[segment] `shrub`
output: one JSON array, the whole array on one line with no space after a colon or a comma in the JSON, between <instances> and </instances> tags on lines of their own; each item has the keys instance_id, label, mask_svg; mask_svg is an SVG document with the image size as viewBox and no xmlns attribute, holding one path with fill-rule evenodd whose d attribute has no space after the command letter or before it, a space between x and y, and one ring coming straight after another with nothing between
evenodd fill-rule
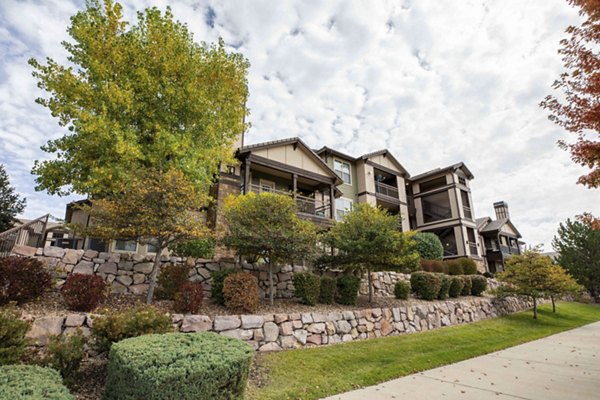
<instances>
[{"instance_id":1,"label":"shrub","mask_svg":"<svg viewBox=\"0 0 600 400\"><path fill-rule=\"evenodd\" d=\"M456 261L462 266L463 272L466 275L472 275L477 274L477 266L474 260L473 260L469 258L460 258Z\"/></svg>"},{"instance_id":2,"label":"shrub","mask_svg":"<svg viewBox=\"0 0 600 400\"><path fill-rule=\"evenodd\" d=\"M181 242L170 248L172 255L182 257L187 257L209 259L213 259L214 253L215 241L211 238L201 238L203 239L198 239Z\"/></svg>"},{"instance_id":3,"label":"shrub","mask_svg":"<svg viewBox=\"0 0 600 400\"><path fill-rule=\"evenodd\" d=\"M449 292L449 296L453 298L456 298L460 296L464 286L464 280L459 276L452 276L450 278L451 280L451 284Z\"/></svg>"},{"instance_id":4,"label":"shrub","mask_svg":"<svg viewBox=\"0 0 600 400\"><path fill-rule=\"evenodd\" d=\"M422 259L433 260L441 260L443 257L443 253L444 251L443 246L437 235L429 232L416 232L413 237L414 243L415 241L414 250L419 254Z\"/></svg>"},{"instance_id":5,"label":"shrub","mask_svg":"<svg viewBox=\"0 0 600 400\"><path fill-rule=\"evenodd\" d=\"M441 261L437 260L429 260L423 259L419 262L421 263L421 270L428 272L443 273L447 273L447 268L445 263Z\"/></svg>"},{"instance_id":6,"label":"shrub","mask_svg":"<svg viewBox=\"0 0 600 400\"><path fill-rule=\"evenodd\" d=\"M29 328L29 324L19 318L20 314L13 305L0 308L0 365L15 363L19 361L26 351L27 342L25 336Z\"/></svg>"},{"instance_id":7,"label":"shrub","mask_svg":"<svg viewBox=\"0 0 600 400\"><path fill-rule=\"evenodd\" d=\"M223 287L223 293L226 307L233 312L244 313L254 313L258 307L260 298L257 278L251 274L246 272L237 272L227 276L224 280Z\"/></svg>"},{"instance_id":8,"label":"shrub","mask_svg":"<svg viewBox=\"0 0 600 400\"><path fill-rule=\"evenodd\" d=\"M471 275L470 278L472 283L471 294L476 296L480 296L487 288L487 280L484 276L478 275Z\"/></svg>"},{"instance_id":9,"label":"shrub","mask_svg":"<svg viewBox=\"0 0 600 400\"><path fill-rule=\"evenodd\" d=\"M461 293L461 295L465 296L469 296L471 294L472 284L471 277L467 275L463 276L461 276L462 279L464 284L463 289Z\"/></svg>"},{"instance_id":10,"label":"shrub","mask_svg":"<svg viewBox=\"0 0 600 400\"><path fill-rule=\"evenodd\" d=\"M461 263L458 259L452 259L454 260L450 260L446 261L447 270L449 275L463 275L464 273L463 267Z\"/></svg>"},{"instance_id":11,"label":"shrub","mask_svg":"<svg viewBox=\"0 0 600 400\"><path fill-rule=\"evenodd\" d=\"M80 331L75 334L69 335L59 335L50 337L48 344L46 348L47 352L45 363L49 366L59 371L64 379L71 381L78 370L85 355L84 348L87 340Z\"/></svg>"},{"instance_id":12,"label":"shrub","mask_svg":"<svg viewBox=\"0 0 600 400\"><path fill-rule=\"evenodd\" d=\"M422 271L418 271L411 274L410 284L413 291L416 295L422 299L427 300L432 300L436 299L439 293L441 288L442 280L439 274Z\"/></svg>"},{"instance_id":13,"label":"shrub","mask_svg":"<svg viewBox=\"0 0 600 400\"><path fill-rule=\"evenodd\" d=\"M440 289L438 293L437 298L441 300L444 300L448 298L449 292L452 282L452 280L450 276L443 274L441 275L440 276L441 280Z\"/></svg>"},{"instance_id":14,"label":"shrub","mask_svg":"<svg viewBox=\"0 0 600 400\"><path fill-rule=\"evenodd\" d=\"M342 275L337 278L337 303L345 305L356 305L357 298L360 285L360 278L352 275Z\"/></svg>"},{"instance_id":15,"label":"shrub","mask_svg":"<svg viewBox=\"0 0 600 400\"><path fill-rule=\"evenodd\" d=\"M168 315L162 313L151 306L143 305L121 312L97 316L93 320L92 329L92 333L96 340L96 345L100 351L105 351L109 350L112 344L121 340L132 337L154 333L165 333L173 330L171 319Z\"/></svg>"},{"instance_id":16,"label":"shrub","mask_svg":"<svg viewBox=\"0 0 600 400\"><path fill-rule=\"evenodd\" d=\"M174 310L179 313L197 313L202 305L203 295L203 289L202 284L188 282L183 284L175 295Z\"/></svg>"},{"instance_id":17,"label":"shrub","mask_svg":"<svg viewBox=\"0 0 600 400\"><path fill-rule=\"evenodd\" d=\"M105 400L140 399L225 400L243 398L254 350L242 341L209 332L191 334L175 333L164 335L150 335L125 340L114 345L110 351L105 394Z\"/></svg>"},{"instance_id":18,"label":"shrub","mask_svg":"<svg viewBox=\"0 0 600 400\"><path fill-rule=\"evenodd\" d=\"M211 271L211 278L212 282L211 291L211 297L213 302L220 305L225 305L225 300L223 294L223 282L227 276L238 271L231 269L233 270Z\"/></svg>"},{"instance_id":19,"label":"shrub","mask_svg":"<svg viewBox=\"0 0 600 400\"><path fill-rule=\"evenodd\" d=\"M189 282L189 272L190 268L184 265L170 264L161 269L158 279L155 295L156 298L162 300L174 300L175 295L183 284Z\"/></svg>"},{"instance_id":20,"label":"shrub","mask_svg":"<svg viewBox=\"0 0 600 400\"><path fill-rule=\"evenodd\" d=\"M0 399L23 400L52 399L53 400L75 400L75 397L69 393L68 389L63 385L61 377L59 373L53 369L30 365L10 365L10 366L0 366Z\"/></svg>"},{"instance_id":21,"label":"shrub","mask_svg":"<svg viewBox=\"0 0 600 400\"><path fill-rule=\"evenodd\" d=\"M52 280L51 275L45 268L43 263L39 260L34 258L16 257L0 257L0 305L13 301L19 303L23 303L36 298L52 287Z\"/></svg>"},{"instance_id":22,"label":"shrub","mask_svg":"<svg viewBox=\"0 0 600 400\"><path fill-rule=\"evenodd\" d=\"M320 289L319 302L325 304L333 304L335 300L337 286L335 278L327 276L322 276L320 280Z\"/></svg>"},{"instance_id":23,"label":"shrub","mask_svg":"<svg viewBox=\"0 0 600 400\"><path fill-rule=\"evenodd\" d=\"M394 294L396 299L400 299L404 300L408 299L411 287L409 282L407 281L399 281L395 284L394 289Z\"/></svg>"},{"instance_id":24,"label":"shrub","mask_svg":"<svg viewBox=\"0 0 600 400\"><path fill-rule=\"evenodd\" d=\"M106 297L106 285L104 281L100 276L75 273L69 276L60 290L67 305L68 309L78 311L90 311L96 308Z\"/></svg>"},{"instance_id":25,"label":"shrub","mask_svg":"<svg viewBox=\"0 0 600 400\"><path fill-rule=\"evenodd\" d=\"M295 295L300 299L301 303L313 306L316 304L320 294L320 277L310 272L300 272L293 275L293 280Z\"/></svg>"}]
</instances>

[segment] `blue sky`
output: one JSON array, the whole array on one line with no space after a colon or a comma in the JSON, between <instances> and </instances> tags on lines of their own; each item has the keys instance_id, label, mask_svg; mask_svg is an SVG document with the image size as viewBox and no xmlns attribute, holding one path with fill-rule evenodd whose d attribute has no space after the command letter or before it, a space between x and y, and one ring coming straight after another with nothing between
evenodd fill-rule
<instances>
[{"instance_id":1,"label":"blue sky","mask_svg":"<svg viewBox=\"0 0 600 400\"><path fill-rule=\"evenodd\" d=\"M187 23L198 41L216 41L220 35L232 49L242 52L251 62L249 78L251 125L245 142L252 143L298 135L315 148L325 145L356 155L388 147L412 175L463 160L476 175L472 187L476 216L492 215L492 203L501 199L509 203L512 219L529 244L545 243L546 251L559 222L587 210L600 215L600 193L574 184L585 169L570 163L569 155L556 147L556 140L570 136L547 120L545 112L537 106L563 68L556 50L567 26L579 22L578 14L563 0L452 1L418 0L346 2L344 1L246 1L137 1L124 4L127 19L146 6L171 7L176 18ZM0 1L0 163L4 164L17 191L29 199L25 217L35 217L48 212L63 218L65 203L77 197L61 198L34 191L33 160L49 157L38 148L48 140L66 133L44 108L33 101L41 95L26 59L51 57L63 63L67 56L59 42L70 39L66 32L70 16L82 7L82 2L65 0L25 1Z\"/></svg>"}]
</instances>

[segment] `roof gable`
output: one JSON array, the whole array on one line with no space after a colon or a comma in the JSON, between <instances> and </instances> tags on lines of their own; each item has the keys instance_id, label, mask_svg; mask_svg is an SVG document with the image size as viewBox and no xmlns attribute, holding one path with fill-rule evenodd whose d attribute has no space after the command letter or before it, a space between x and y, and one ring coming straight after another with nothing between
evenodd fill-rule
<instances>
[{"instance_id":1,"label":"roof gable","mask_svg":"<svg viewBox=\"0 0 600 400\"><path fill-rule=\"evenodd\" d=\"M369 160L375 163L389 168L394 169L408 177L411 175L408 172L392 154L389 150L385 149L366 154L360 157L360 158L365 160Z\"/></svg>"}]
</instances>

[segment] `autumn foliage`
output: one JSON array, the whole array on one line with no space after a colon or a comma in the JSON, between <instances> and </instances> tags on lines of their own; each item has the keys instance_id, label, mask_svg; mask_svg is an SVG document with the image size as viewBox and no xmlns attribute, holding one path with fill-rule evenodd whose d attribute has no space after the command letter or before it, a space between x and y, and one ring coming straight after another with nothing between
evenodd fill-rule
<instances>
[{"instance_id":1,"label":"autumn foliage","mask_svg":"<svg viewBox=\"0 0 600 400\"><path fill-rule=\"evenodd\" d=\"M576 135L577 139L575 143L569 143L564 140L559 141L559 147L570 151L572 160L577 163L590 168L591 172L579 178L578 183L594 188L600 187L600 117L600 54L597 49L600 44L600 0L568 0L569 4L579 8L579 15L585 19L581 26L571 26L565 31L570 37L561 41L561 47L559 51L566 70L553 84L553 88L563 93L557 97L551 95L547 96L539 105L550 112L549 119Z\"/></svg>"}]
</instances>

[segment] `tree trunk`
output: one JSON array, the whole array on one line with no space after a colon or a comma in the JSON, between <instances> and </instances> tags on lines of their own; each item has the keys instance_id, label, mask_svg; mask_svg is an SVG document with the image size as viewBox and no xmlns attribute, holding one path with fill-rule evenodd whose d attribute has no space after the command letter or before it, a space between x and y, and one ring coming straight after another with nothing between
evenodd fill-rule
<instances>
[{"instance_id":1,"label":"tree trunk","mask_svg":"<svg viewBox=\"0 0 600 400\"><path fill-rule=\"evenodd\" d=\"M537 319L537 301L536 297L533 297L533 319Z\"/></svg>"},{"instance_id":2,"label":"tree trunk","mask_svg":"<svg viewBox=\"0 0 600 400\"><path fill-rule=\"evenodd\" d=\"M551 295L550 298L551 298L553 313L557 312L556 311L555 300L554 295Z\"/></svg>"},{"instance_id":3,"label":"tree trunk","mask_svg":"<svg viewBox=\"0 0 600 400\"><path fill-rule=\"evenodd\" d=\"M371 273L371 269L369 268L367 269L368 273L368 285L369 299L369 303L372 303L373 299L373 289Z\"/></svg>"},{"instance_id":4,"label":"tree trunk","mask_svg":"<svg viewBox=\"0 0 600 400\"><path fill-rule=\"evenodd\" d=\"M151 304L153 300L153 296L158 274L160 267L161 254L164 248L160 244L157 248L156 254L152 271L151 271L149 279L149 285L147 295L146 304Z\"/></svg>"},{"instance_id":5,"label":"tree trunk","mask_svg":"<svg viewBox=\"0 0 600 400\"><path fill-rule=\"evenodd\" d=\"M273 268L272 263L269 259L268 267L269 277L269 294L270 304L273 305L274 301L274 297L273 278Z\"/></svg>"}]
</instances>

